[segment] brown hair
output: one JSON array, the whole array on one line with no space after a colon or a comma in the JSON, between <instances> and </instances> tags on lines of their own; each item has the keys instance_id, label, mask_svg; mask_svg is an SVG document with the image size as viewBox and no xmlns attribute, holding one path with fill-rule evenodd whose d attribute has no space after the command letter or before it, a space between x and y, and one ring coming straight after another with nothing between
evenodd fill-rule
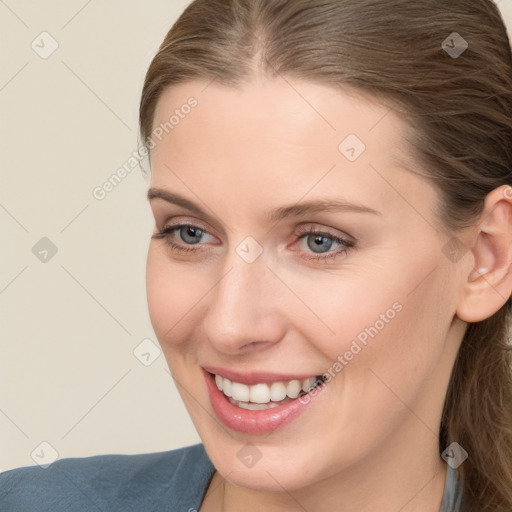
<instances>
[{"instance_id":1,"label":"brown hair","mask_svg":"<svg viewBox=\"0 0 512 512\"><path fill-rule=\"evenodd\" d=\"M187 8L166 36L146 75L140 106L140 132L146 148L150 139L155 108L162 91L171 86L192 79L207 79L235 87L248 83L258 73L271 77L282 76L333 86L348 87L390 103L411 125L405 140L416 165L414 170L432 179L440 192L439 218L446 229L454 233L476 222L482 212L485 196L496 187L512 182L512 58L509 38L498 8L491 0L323 0L195 0ZM468 326L452 373L444 406L438 444L442 452L452 441L458 442L470 456L458 469L464 483L464 510L512 512L512 360L509 339L509 308L505 305L490 318ZM454 53L465 42L469 45L461 55Z\"/></svg>"}]
</instances>

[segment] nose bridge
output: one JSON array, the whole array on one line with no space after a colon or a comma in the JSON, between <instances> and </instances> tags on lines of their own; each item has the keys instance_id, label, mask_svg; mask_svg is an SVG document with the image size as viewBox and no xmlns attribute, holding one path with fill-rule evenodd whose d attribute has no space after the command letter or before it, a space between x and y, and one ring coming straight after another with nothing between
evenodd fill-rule
<instances>
[{"instance_id":1,"label":"nose bridge","mask_svg":"<svg viewBox=\"0 0 512 512\"><path fill-rule=\"evenodd\" d=\"M269 281L270 272L266 267L266 261L262 252L255 259L253 249L243 243L232 249L225 260L221 275L211 292L207 312L203 321L203 327L208 338L219 350L228 351L236 350L244 345L255 342L269 342L276 341L281 335L276 291Z\"/></svg>"},{"instance_id":2,"label":"nose bridge","mask_svg":"<svg viewBox=\"0 0 512 512\"><path fill-rule=\"evenodd\" d=\"M263 286L267 270L262 256L250 263L245 260L233 249L230 255L226 260L222 277L213 291L212 296L211 311L215 310L218 317L225 317L241 319L248 316L254 320L268 303L265 299L265 292L269 290Z\"/></svg>"}]
</instances>

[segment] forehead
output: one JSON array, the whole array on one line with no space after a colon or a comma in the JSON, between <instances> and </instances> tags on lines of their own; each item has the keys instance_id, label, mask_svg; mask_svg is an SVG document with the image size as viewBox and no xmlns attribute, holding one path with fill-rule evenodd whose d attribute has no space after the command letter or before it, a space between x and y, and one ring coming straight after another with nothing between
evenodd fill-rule
<instances>
[{"instance_id":1,"label":"forehead","mask_svg":"<svg viewBox=\"0 0 512 512\"><path fill-rule=\"evenodd\" d=\"M188 134L185 120L187 116L194 119L194 131L201 130L211 132L212 128L221 136L232 136L236 141L252 140L257 132L258 138L265 138L301 145L313 145L316 141L314 135L325 138L327 142L341 141L349 133L357 135L361 140L375 143L385 135L390 139L404 129L403 121L395 115L385 103L349 88L334 88L303 81L284 79L260 79L238 88L227 87L214 82L192 81L179 84L165 90L158 101L152 127L165 126L173 115L183 109L188 112L187 102L193 97L198 103L189 114L181 113L179 123L173 125L171 130L177 141Z\"/></svg>"},{"instance_id":2,"label":"forehead","mask_svg":"<svg viewBox=\"0 0 512 512\"><path fill-rule=\"evenodd\" d=\"M339 189L341 195L376 205L391 201L404 201L402 195L417 192L427 200L424 193L429 184L400 166L409 159L403 137L409 128L408 124L386 104L350 89L337 89L308 82L293 82L286 79L254 81L237 89L211 82L193 81L180 84L164 91L157 105L152 128L163 133L151 153L153 175L152 186L169 186L183 190L184 183L209 194L231 191L243 206L244 194L259 194L261 202L279 206L284 202L297 201L306 194L328 194ZM192 104L193 108L183 107Z\"/></svg>"},{"instance_id":3,"label":"forehead","mask_svg":"<svg viewBox=\"0 0 512 512\"><path fill-rule=\"evenodd\" d=\"M364 162L370 160L376 164L384 159L388 162L395 162L406 154L403 134L409 126L388 106L369 96L350 89L339 89L302 81L298 82L284 79L260 79L235 89L214 82L194 81L185 82L165 90L158 101L153 122L153 132L159 131L157 145L152 151L152 160L186 157L190 161L194 156L224 161L225 166L231 158L236 166L240 163L236 159L243 153L245 170L256 159L278 160L285 157L287 161L300 160L307 164L312 158L317 162L326 158L332 162L342 156L347 166L357 167L356 157L361 153Z\"/></svg>"}]
</instances>

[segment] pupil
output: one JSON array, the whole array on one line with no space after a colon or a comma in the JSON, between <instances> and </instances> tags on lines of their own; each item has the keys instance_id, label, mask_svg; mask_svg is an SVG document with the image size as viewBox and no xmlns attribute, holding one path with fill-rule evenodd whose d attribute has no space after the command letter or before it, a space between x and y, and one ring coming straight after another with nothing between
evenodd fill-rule
<instances>
[{"instance_id":1,"label":"pupil","mask_svg":"<svg viewBox=\"0 0 512 512\"><path fill-rule=\"evenodd\" d=\"M315 250L319 248L322 249L321 245L327 242L327 246L324 246L324 250L318 252L324 252L328 251L331 247L332 246L332 242L333 241L328 238L321 235L315 235L314 238L314 245L308 243L308 245L315 253Z\"/></svg>"},{"instance_id":2,"label":"pupil","mask_svg":"<svg viewBox=\"0 0 512 512\"><path fill-rule=\"evenodd\" d=\"M202 234L202 230L198 229L189 226L187 227L182 228L181 233L182 240L188 243L194 244L199 242L199 240ZM188 238L190 235L191 239Z\"/></svg>"}]
</instances>

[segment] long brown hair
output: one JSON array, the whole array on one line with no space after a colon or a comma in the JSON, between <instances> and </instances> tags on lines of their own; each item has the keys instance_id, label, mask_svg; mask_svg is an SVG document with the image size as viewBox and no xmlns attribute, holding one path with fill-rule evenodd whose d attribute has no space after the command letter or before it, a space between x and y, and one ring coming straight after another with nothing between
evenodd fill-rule
<instances>
[{"instance_id":1,"label":"long brown hair","mask_svg":"<svg viewBox=\"0 0 512 512\"><path fill-rule=\"evenodd\" d=\"M145 145L149 146L155 109L162 91L171 86L192 79L207 79L235 87L249 82L258 73L271 77L282 76L333 86L350 87L389 103L412 126L405 140L417 166L413 169L433 180L439 191L439 218L445 228L453 233L476 222L482 212L485 196L497 186L512 183L512 58L509 38L498 8L491 0L307 0L195 0L187 8L166 36L146 75L140 106L140 132ZM512 351L508 335L510 314L507 304L490 318L468 326L451 376L440 427L439 444L441 452L454 440L468 452L469 458L458 468L464 483L464 502L469 511L512 512Z\"/></svg>"}]
</instances>

